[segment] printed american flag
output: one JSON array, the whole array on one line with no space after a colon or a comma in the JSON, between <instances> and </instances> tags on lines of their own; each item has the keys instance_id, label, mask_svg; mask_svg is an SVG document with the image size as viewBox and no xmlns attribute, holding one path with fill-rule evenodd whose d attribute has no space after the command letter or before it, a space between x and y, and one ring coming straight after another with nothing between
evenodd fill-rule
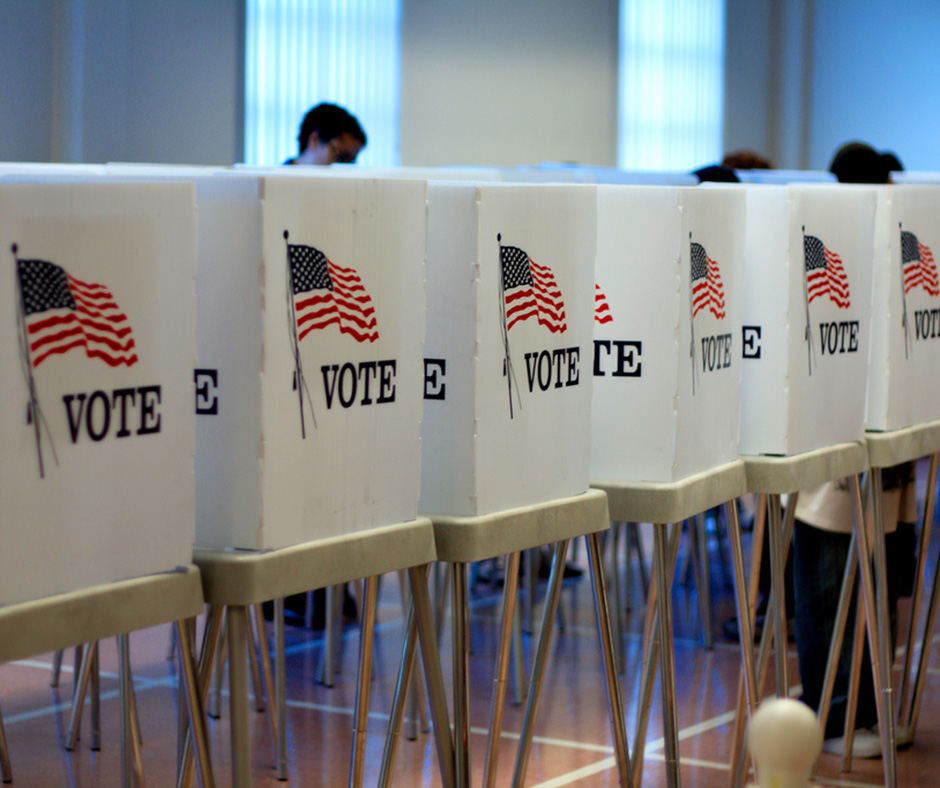
<instances>
[{"instance_id":1,"label":"printed american flag","mask_svg":"<svg viewBox=\"0 0 940 788\"><path fill-rule=\"evenodd\" d=\"M717 262L709 258L704 247L699 243L691 242L691 251L692 314L693 318L700 311L707 307L717 319L724 319L726 315L724 289Z\"/></svg>"},{"instance_id":2,"label":"printed american flag","mask_svg":"<svg viewBox=\"0 0 940 788\"><path fill-rule=\"evenodd\" d=\"M613 318L606 296L600 288L598 284L595 284L595 322L602 324L612 322Z\"/></svg>"},{"instance_id":3,"label":"printed american flag","mask_svg":"<svg viewBox=\"0 0 940 788\"><path fill-rule=\"evenodd\" d=\"M819 238L811 235L804 235L805 265L808 303L811 303L815 298L828 294L830 300L840 308L848 308L850 304L849 282L840 257L826 247Z\"/></svg>"},{"instance_id":4,"label":"printed american flag","mask_svg":"<svg viewBox=\"0 0 940 788\"><path fill-rule=\"evenodd\" d=\"M550 268L536 264L521 248L510 246L500 246L500 251L506 312L506 326L509 330L518 322L536 316L538 322L555 334L567 331L565 307L561 291Z\"/></svg>"},{"instance_id":5,"label":"printed american flag","mask_svg":"<svg viewBox=\"0 0 940 788\"><path fill-rule=\"evenodd\" d=\"M60 266L47 261L34 259L17 259L18 275L22 290L24 315L32 366L36 367L49 357L83 347L88 358L98 358L113 367L120 365L131 366L138 362L132 330L127 318L106 286L82 281L71 276Z\"/></svg>"},{"instance_id":6,"label":"printed american flag","mask_svg":"<svg viewBox=\"0 0 940 788\"><path fill-rule=\"evenodd\" d=\"M375 342L379 337L373 302L355 269L338 266L331 261L319 250L311 246L287 244L299 342L311 331L336 324L340 332L351 336L359 342Z\"/></svg>"},{"instance_id":7,"label":"printed american flag","mask_svg":"<svg viewBox=\"0 0 940 788\"><path fill-rule=\"evenodd\" d=\"M924 244L920 243L913 233L901 230L901 239L902 265L904 284L904 293L908 292L915 287L920 286L929 294L933 296L940 296L940 283L937 268L930 248Z\"/></svg>"}]
</instances>

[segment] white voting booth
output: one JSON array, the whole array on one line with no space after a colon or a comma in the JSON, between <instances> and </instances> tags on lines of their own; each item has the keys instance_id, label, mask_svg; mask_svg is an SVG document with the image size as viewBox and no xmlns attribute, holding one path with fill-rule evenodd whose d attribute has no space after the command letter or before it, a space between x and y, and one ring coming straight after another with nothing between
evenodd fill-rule
<instances>
[{"instance_id":1,"label":"white voting booth","mask_svg":"<svg viewBox=\"0 0 940 788\"><path fill-rule=\"evenodd\" d=\"M191 184L127 184L56 182L74 176L72 169L48 168L0 168L0 234L9 278L0 303L0 394L4 401L0 431L0 598L4 605L73 591L190 565L194 534L194 428L192 372L196 357L196 309L195 305L196 215Z\"/></svg>"},{"instance_id":2,"label":"white voting booth","mask_svg":"<svg viewBox=\"0 0 940 788\"><path fill-rule=\"evenodd\" d=\"M591 477L595 479L672 483L737 459L739 386L741 371L740 331L745 197L741 187L707 187L599 186L596 279L598 305L592 364L594 380Z\"/></svg>"},{"instance_id":3,"label":"white voting booth","mask_svg":"<svg viewBox=\"0 0 940 788\"><path fill-rule=\"evenodd\" d=\"M837 185L748 186L747 191L747 218L740 447L741 455L791 455L863 439L871 324L873 235L876 191L872 188Z\"/></svg>"},{"instance_id":4,"label":"white voting booth","mask_svg":"<svg viewBox=\"0 0 940 788\"><path fill-rule=\"evenodd\" d=\"M872 333L866 421L866 429L882 431L899 429L940 420L940 399L931 395L940 365L940 284L934 250L940 251L940 186L890 186L879 189L873 277Z\"/></svg>"},{"instance_id":5,"label":"white voting booth","mask_svg":"<svg viewBox=\"0 0 940 788\"><path fill-rule=\"evenodd\" d=\"M328 175L331 168L228 169L207 167L114 164L106 168L113 179L192 179L200 220L198 277L199 359L195 374L196 426L196 545L201 548L271 549L360 532L416 519L419 482L426 210L426 187L424 181L367 177L348 169Z\"/></svg>"},{"instance_id":6,"label":"white voting booth","mask_svg":"<svg viewBox=\"0 0 940 788\"><path fill-rule=\"evenodd\" d=\"M425 364L421 513L477 516L577 494L588 488L595 231L595 191L593 186L480 184L429 182L428 310Z\"/></svg>"},{"instance_id":7,"label":"white voting booth","mask_svg":"<svg viewBox=\"0 0 940 788\"><path fill-rule=\"evenodd\" d=\"M273 548L358 532L416 518L419 480L426 205L424 182L345 178L304 178L231 174L196 184L207 247L201 250L199 270L200 372L197 376L197 544L202 547Z\"/></svg>"}]
</instances>

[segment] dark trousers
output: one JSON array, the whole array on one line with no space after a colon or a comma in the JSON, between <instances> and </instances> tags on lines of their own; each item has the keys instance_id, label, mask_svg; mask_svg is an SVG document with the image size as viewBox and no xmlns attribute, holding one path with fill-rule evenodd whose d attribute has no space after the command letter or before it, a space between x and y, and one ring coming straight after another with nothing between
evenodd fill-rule
<instances>
[{"instance_id":1,"label":"dark trousers","mask_svg":"<svg viewBox=\"0 0 940 788\"><path fill-rule=\"evenodd\" d=\"M826 665L851 535L822 530L797 520L794 526L792 550L793 558L794 628L803 693L802 700L815 710L819 709ZM851 656L856 617L856 607L860 580L857 576L837 671L825 734L829 738L843 736L851 663ZM892 650L897 637L897 602L899 594L899 570L906 562L905 550L898 542L898 534L886 534L886 551L888 568L888 589ZM877 723L877 707L868 644L866 639L861 676L855 729L871 727Z\"/></svg>"}]
</instances>

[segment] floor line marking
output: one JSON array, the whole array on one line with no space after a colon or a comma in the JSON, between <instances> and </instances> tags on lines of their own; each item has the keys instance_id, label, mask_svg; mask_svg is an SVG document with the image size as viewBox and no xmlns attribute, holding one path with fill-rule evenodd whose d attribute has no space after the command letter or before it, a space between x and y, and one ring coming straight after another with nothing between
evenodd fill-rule
<instances>
[{"instance_id":1,"label":"floor line marking","mask_svg":"<svg viewBox=\"0 0 940 788\"><path fill-rule=\"evenodd\" d=\"M616 759L612 757L583 767L555 778L547 780L532 786L532 788L560 788L576 781L610 769L616 767Z\"/></svg>"}]
</instances>

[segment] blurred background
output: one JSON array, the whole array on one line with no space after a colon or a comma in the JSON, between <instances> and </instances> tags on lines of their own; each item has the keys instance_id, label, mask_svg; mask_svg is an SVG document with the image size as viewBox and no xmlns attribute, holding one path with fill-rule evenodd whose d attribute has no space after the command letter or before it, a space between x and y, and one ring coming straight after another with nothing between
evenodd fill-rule
<instances>
[{"instance_id":1,"label":"blurred background","mask_svg":"<svg viewBox=\"0 0 940 788\"><path fill-rule=\"evenodd\" d=\"M360 165L527 165L550 161L649 170L687 170L719 160L723 152L746 147L760 152L782 169L825 169L839 144L855 137L898 152L907 170L940 170L940 91L940 4L932 0L565 0L45 0L0 0L0 160L75 162L121 161L211 164L278 164L296 152L296 135L302 114L318 101L335 101L357 115L370 138Z\"/></svg>"}]
</instances>

